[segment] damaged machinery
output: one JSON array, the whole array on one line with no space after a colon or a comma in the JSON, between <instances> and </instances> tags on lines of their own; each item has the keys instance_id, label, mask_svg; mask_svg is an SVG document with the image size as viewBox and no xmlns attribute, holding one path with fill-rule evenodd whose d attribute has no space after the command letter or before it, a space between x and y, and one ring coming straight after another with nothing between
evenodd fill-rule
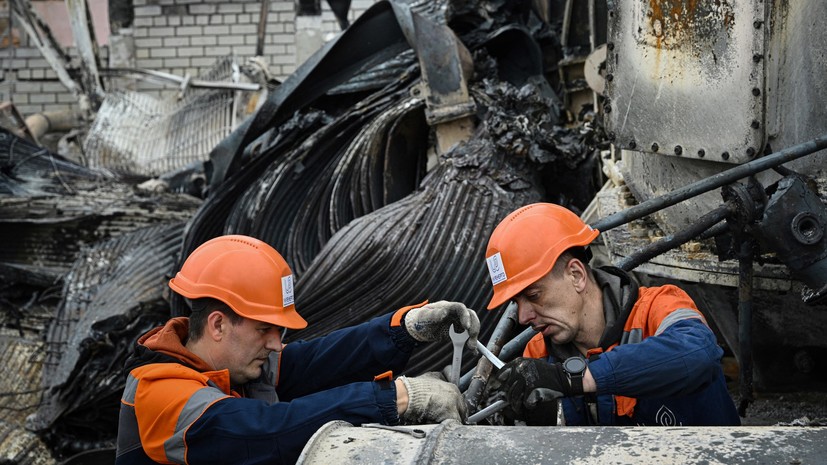
<instances>
[{"instance_id":1,"label":"damaged machinery","mask_svg":"<svg viewBox=\"0 0 827 465\"><path fill-rule=\"evenodd\" d=\"M231 82L232 92L217 84L238 75L239 65L224 60L193 89L186 78L176 103L148 102L140 95L108 91L97 83L93 57L84 58L84 78L73 86L95 118L81 143L90 161L85 166L43 149L24 133L1 133L0 211L3 224L0 271L8 285L0 304L6 313L2 351L9 360L0 389L25 410L0 416L0 445L25 443L27 452L8 459L17 463L52 463L58 458L112 447L124 360L135 337L170 316L187 315L187 304L167 291L165 282L189 253L206 240L222 234L251 234L281 250L297 277L297 305L310 327L287 334L287 340L306 339L430 298L462 301L471 308L483 309L491 291L482 255L489 234L506 213L541 199L569 207L602 233L597 257L636 272L642 282L682 280L740 364L740 412L745 415L755 389L782 388L773 374L781 366L796 367L785 383L823 383L823 296L827 288L823 152L827 145L824 106L796 112L793 101L824 101L823 64L796 51L827 41L823 30L800 28L808 14L827 16L827 8L814 1L773 6L738 0L719 2L548 2L377 2L282 83L273 83L248 67L251 82ZM514 307L481 313L481 339L502 361L517 357L533 331L517 324ZM302 460L320 459L332 440L343 454L365 457L372 443L398 439L398 431L358 430L372 441L335 442L342 435L354 436L349 425L329 424L312 439ZM493 364L466 356L459 384L474 412L488 403L481 395ZM462 437L480 445L473 427L447 424L429 429L426 441L436 438L465 450ZM450 361L448 344L411 360L410 374L443 369ZM823 430L785 436L788 445L822 453ZM727 442L732 457L754 457L747 440ZM646 431L621 432L616 441L646 442ZM136 131L128 122L147 112L157 116ZM502 426L501 442L528 430ZM665 430L677 446L699 447ZM478 423L502 424L495 413ZM408 457L428 452L418 442ZM250 117L238 113L239 106L255 109ZM389 460L387 448L369 452ZM30 14L14 1L19 19ZM700 448L712 460L721 454ZM236 100L242 87L248 102Z\"/></svg>"}]
</instances>

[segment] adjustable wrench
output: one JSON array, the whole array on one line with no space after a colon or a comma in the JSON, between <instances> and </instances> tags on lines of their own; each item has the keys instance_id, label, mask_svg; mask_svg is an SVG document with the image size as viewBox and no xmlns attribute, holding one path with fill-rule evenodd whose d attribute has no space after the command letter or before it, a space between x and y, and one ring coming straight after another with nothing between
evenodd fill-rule
<instances>
[{"instance_id":1,"label":"adjustable wrench","mask_svg":"<svg viewBox=\"0 0 827 465\"><path fill-rule=\"evenodd\" d=\"M461 370L462 354L465 344L469 337L468 332L464 328L462 332L456 332L454 325L449 328L449 335L453 345L453 356L450 374L448 381L455 384L459 385Z\"/></svg>"}]
</instances>

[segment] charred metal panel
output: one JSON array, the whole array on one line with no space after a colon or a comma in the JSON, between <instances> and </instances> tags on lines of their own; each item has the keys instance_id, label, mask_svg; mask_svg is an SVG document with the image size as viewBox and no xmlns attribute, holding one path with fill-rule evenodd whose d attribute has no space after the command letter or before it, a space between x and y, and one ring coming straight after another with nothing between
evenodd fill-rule
<instances>
[{"instance_id":1,"label":"charred metal panel","mask_svg":"<svg viewBox=\"0 0 827 465\"><path fill-rule=\"evenodd\" d=\"M621 148L675 156L699 158L730 163L742 163L755 157L764 147L764 124L765 75L763 58L765 46L765 3L751 0L724 0L712 2L692 0L649 0L645 1L615 1L610 3L605 112L607 129L614 134L614 143Z\"/></svg>"},{"instance_id":2,"label":"charred metal panel","mask_svg":"<svg viewBox=\"0 0 827 465\"><path fill-rule=\"evenodd\" d=\"M167 279L176 263L181 244L184 223L177 222L144 228L84 249L65 279L63 298L46 336L46 354L42 375L43 401L36 414L27 420L27 427L37 431L52 429L77 440L90 442L109 437L117 427L117 412L125 375L123 365L134 341L139 335L168 319L168 308L164 300Z\"/></svg>"},{"instance_id":3,"label":"charred metal panel","mask_svg":"<svg viewBox=\"0 0 827 465\"><path fill-rule=\"evenodd\" d=\"M83 245L114 237L145 226L170 221L182 221L190 217L200 203L198 199L183 195L138 193L130 186L118 183L101 172L78 165L0 129L0 195L0 217L0 278L46 286L54 284L67 272Z\"/></svg>"}]
</instances>

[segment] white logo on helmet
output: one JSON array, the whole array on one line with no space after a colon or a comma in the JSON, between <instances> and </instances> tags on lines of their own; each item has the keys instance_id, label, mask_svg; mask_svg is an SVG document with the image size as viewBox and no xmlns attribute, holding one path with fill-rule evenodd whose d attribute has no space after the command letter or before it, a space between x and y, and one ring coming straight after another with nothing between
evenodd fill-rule
<instances>
[{"instance_id":1,"label":"white logo on helmet","mask_svg":"<svg viewBox=\"0 0 827 465\"><path fill-rule=\"evenodd\" d=\"M294 300L293 279L292 275L281 277L282 292L283 304L283 308L294 304Z\"/></svg>"},{"instance_id":2,"label":"white logo on helmet","mask_svg":"<svg viewBox=\"0 0 827 465\"><path fill-rule=\"evenodd\" d=\"M500 252L486 258L486 262L493 285L503 282L507 280L507 276L503 265Z\"/></svg>"}]
</instances>

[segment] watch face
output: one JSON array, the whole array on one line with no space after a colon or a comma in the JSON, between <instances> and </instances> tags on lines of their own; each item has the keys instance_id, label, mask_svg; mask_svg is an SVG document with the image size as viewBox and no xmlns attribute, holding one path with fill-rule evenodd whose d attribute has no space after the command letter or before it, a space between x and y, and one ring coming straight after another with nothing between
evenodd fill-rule
<instances>
[{"instance_id":1,"label":"watch face","mask_svg":"<svg viewBox=\"0 0 827 465\"><path fill-rule=\"evenodd\" d=\"M584 372L586 367L586 362L582 358L576 357L572 357L567 359L564 363L563 368L569 373L575 374Z\"/></svg>"}]
</instances>

